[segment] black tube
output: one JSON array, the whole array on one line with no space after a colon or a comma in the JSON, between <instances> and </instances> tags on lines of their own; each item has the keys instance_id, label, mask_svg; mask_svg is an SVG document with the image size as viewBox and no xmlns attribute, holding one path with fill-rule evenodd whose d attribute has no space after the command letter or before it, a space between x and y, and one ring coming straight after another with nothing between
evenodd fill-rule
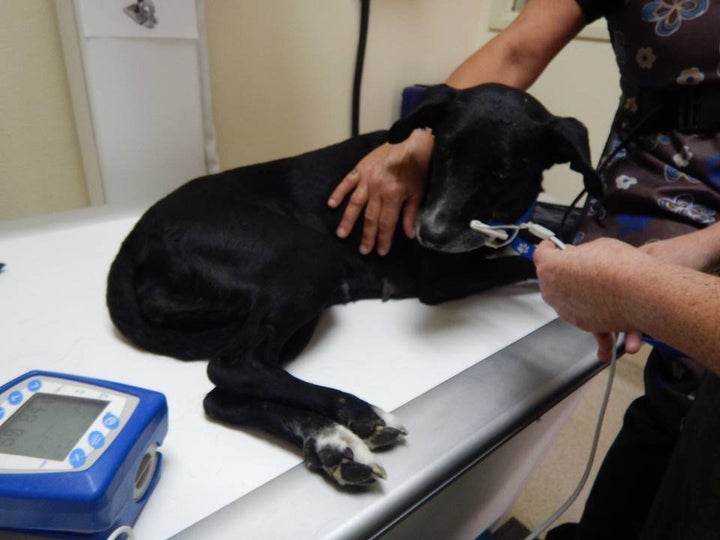
<instances>
[{"instance_id":1,"label":"black tube","mask_svg":"<svg viewBox=\"0 0 720 540\"><path fill-rule=\"evenodd\" d=\"M359 132L360 100L362 81L363 69L369 21L369 16L370 0L361 0L361 6L360 25L357 49L353 88L352 103L352 121L351 132L352 136L357 136Z\"/></svg>"}]
</instances>

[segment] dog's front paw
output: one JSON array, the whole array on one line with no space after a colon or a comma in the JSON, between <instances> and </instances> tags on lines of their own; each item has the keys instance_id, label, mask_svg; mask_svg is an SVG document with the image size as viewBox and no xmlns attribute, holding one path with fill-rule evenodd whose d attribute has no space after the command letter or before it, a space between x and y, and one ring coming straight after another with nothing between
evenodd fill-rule
<instances>
[{"instance_id":1,"label":"dog's front paw","mask_svg":"<svg viewBox=\"0 0 720 540\"><path fill-rule=\"evenodd\" d=\"M397 443L408 433L397 417L352 395L345 394L336 402L333 416L335 421L345 426L364 441L370 449L375 450L391 446Z\"/></svg>"},{"instance_id":2,"label":"dog's front paw","mask_svg":"<svg viewBox=\"0 0 720 540\"><path fill-rule=\"evenodd\" d=\"M340 425L336 425L325 429L317 434L305 440L303 447L303 452L306 465L311 469L322 470L339 484L345 486L367 485L379 478L386 479L386 473L382 466L374 460L374 456L366 444L356 435L348 429Z\"/></svg>"},{"instance_id":3,"label":"dog's front paw","mask_svg":"<svg viewBox=\"0 0 720 540\"><path fill-rule=\"evenodd\" d=\"M369 447L373 450L379 449L394 445L405 436L408 432L397 417L384 411L378 407L372 406L374 413L381 420L373 423L373 428L369 435L365 436L364 440Z\"/></svg>"}]
</instances>

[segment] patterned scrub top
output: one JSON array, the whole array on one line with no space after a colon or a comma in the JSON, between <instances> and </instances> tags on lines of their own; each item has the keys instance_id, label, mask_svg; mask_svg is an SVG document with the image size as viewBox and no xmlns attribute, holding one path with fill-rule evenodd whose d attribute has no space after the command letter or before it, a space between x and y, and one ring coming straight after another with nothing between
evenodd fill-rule
<instances>
[{"instance_id":1,"label":"patterned scrub top","mask_svg":"<svg viewBox=\"0 0 720 540\"><path fill-rule=\"evenodd\" d=\"M600 200L590 198L587 218L574 241L579 243L603 236L615 237L634 245L690 232L720 219L720 133L689 134L672 129L631 136L632 129L643 119L637 105L640 89L658 91L695 85L716 86L720 93L720 2L711 0L577 0L589 22L605 15L620 73L621 99L598 169L603 182L604 192Z\"/></svg>"},{"instance_id":2,"label":"patterned scrub top","mask_svg":"<svg viewBox=\"0 0 720 540\"><path fill-rule=\"evenodd\" d=\"M598 168L605 190L599 200L591 198L586 206L588 214L574 241L579 243L603 236L614 237L634 245L687 233L720 220L720 133L682 133L675 129L631 135L634 129L642 120L638 99L641 90L664 91L696 85L720 92L720 0L576 0L583 10L588 22L605 15L620 74L621 100ZM656 348L648 360L645 370L645 394L668 420L686 415L704 370L701 365L682 355Z\"/></svg>"}]
</instances>

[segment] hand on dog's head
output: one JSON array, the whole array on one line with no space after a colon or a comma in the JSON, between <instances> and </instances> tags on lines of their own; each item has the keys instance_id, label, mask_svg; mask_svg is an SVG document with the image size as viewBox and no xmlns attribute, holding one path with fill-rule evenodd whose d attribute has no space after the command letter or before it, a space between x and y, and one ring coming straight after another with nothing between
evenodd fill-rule
<instances>
[{"instance_id":1,"label":"hand on dog's head","mask_svg":"<svg viewBox=\"0 0 720 540\"><path fill-rule=\"evenodd\" d=\"M463 252L482 247L483 239L469 228L470 220L477 219L487 222L512 223L525 213L536 199L542 188L543 171L556 164L569 162L571 168L581 173L590 194L599 194L599 179L591 164L587 130L577 119L556 117L526 92L499 84L491 83L464 90L457 90L444 85L429 87L422 101L414 111L394 124L389 133L389 142L394 144L406 139L415 128L432 128L435 138L426 194L416 224L417 238L424 246L447 252Z\"/></svg>"}]
</instances>

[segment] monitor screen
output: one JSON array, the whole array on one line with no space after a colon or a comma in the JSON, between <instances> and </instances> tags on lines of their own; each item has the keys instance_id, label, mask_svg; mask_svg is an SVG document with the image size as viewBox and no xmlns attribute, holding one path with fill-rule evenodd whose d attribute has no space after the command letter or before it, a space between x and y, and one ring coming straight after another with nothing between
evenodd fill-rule
<instances>
[{"instance_id":1,"label":"monitor screen","mask_svg":"<svg viewBox=\"0 0 720 540\"><path fill-rule=\"evenodd\" d=\"M0 453L18 455L60 461L64 460L83 434L107 405L108 401L53 394L36 393L8 419L0 429Z\"/></svg>"}]
</instances>

